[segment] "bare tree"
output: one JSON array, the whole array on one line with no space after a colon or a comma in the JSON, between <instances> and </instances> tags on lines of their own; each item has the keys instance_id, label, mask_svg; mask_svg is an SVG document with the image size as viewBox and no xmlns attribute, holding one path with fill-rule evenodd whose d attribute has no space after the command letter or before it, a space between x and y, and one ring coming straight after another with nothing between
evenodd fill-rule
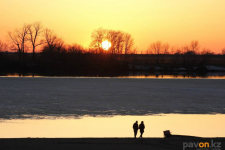
<instances>
[{"instance_id":1,"label":"bare tree","mask_svg":"<svg viewBox=\"0 0 225 150\"><path fill-rule=\"evenodd\" d=\"M223 48L222 51L222 55L225 55L225 48Z\"/></svg>"},{"instance_id":2,"label":"bare tree","mask_svg":"<svg viewBox=\"0 0 225 150\"><path fill-rule=\"evenodd\" d=\"M130 53L131 54L137 54L138 50L138 48L136 47L132 49Z\"/></svg>"},{"instance_id":3,"label":"bare tree","mask_svg":"<svg viewBox=\"0 0 225 150\"><path fill-rule=\"evenodd\" d=\"M134 40L131 35L132 34L125 33L121 31L111 30L109 30L100 28L92 32L92 41L90 45L90 47L95 49L96 51L96 53L100 53L103 51L102 47L102 43L104 40L108 40L111 44L111 46L108 51L109 53L116 54L122 54L124 50L125 55L131 52L134 45Z\"/></svg>"},{"instance_id":4,"label":"bare tree","mask_svg":"<svg viewBox=\"0 0 225 150\"><path fill-rule=\"evenodd\" d=\"M117 35L116 49L118 54L122 54L124 46L124 33L120 31L117 32L118 36Z\"/></svg>"},{"instance_id":5,"label":"bare tree","mask_svg":"<svg viewBox=\"0 0 225 150\"><path fill-rule=\"evenodd\" d=\"M178 64L180 56L180 55L182 52L180 47L173 47L174 49L174 54L173 52L174 56L172 60L173 62L173 64L176 64L174 65ZM171 50L172 52L172 49Z\"/></svg>"},{"instance_id":6,"label":"bare tree","mask_svg":"<svg viewBox=\"0 0 225 150\"><path fill-rule=\"evenodd\" d=\"M85 51L84 47L78 44L74 44L72 45L68 45L67 47L67 51L70 53L75 53L75 54L79 53L83 53Z\"/></svg>"},{"instance_id":7,"label":"bare tree","mask_svg":"<svg viewBox=\"0 0 225 150\"><path fill-rule=\"evenodd\" d=\"M171 47L170 51L171 52L169 53L173 55L175 52L175 47Z\"/></svg>"},{"instance_id":8,"label":"bare tree","mask_svg":"<svg viewBox=\"0 0 225 150\"><path fill-rule=\"evenodd\" d=\"M44 43L48 44L46 45L48 46L44 48L44 52L56 53L54 52L61 53L64 49L64 43L62 39L58 38L56 34L51 30L46 28L43 32L44 36L45 40L44 38Z\"/></svg>"},{"instance_id":9,"label":"bare tree","mask_svg":"<svg viewBox=\"0 0 225 150\"><path fill-rule=\"evenodd\" d=\"M212 49L207 48L203 48L201 52L202 55L213 55L214 53L210 50Z\"/></svg>"},{"instance_id":10,"label":"bare tree","mask_svg":"<svg viewBox=\"0 0 225 150\"><path fill-rule=\"evenodd\" d=\"M47 28L45 30L44 28L43 36L44 34L45 41L49 48L51 48L57 40L57 36L56 35L53 31Z\"/></svg>"},{"instance_id":11,"label":"bare tree","mask_svg":"<svg viewBox=\"0 0 225 150\"><path fill-rule=\"evenodd\" d=\"M31 24L29 28L29 36L30 34L29 40L31 41L33 54L33 61L35 57L35 51L36 47L43 44L45 42L39 41L39 43L37 43L39 36L41 36L43 26L42 25L40 22L36 22L32 24Z\"/></svg>"},{"instance_id":12,"label":"bare tree","mask_svg":"<svg viewBox=\"0 0 225 150\"><path fill-rule=\"evenodd\" d=\"M98 29L93 32L92 33L91 38L92 36L92 41L90 46L96 49L96 53L100 52L99 53L103 51L102 48L102 43L105 38L105 36L106 30L101 28Z\"/></svg>"},{"instance_id":13,"label":"bare tree","mask_svg":"<svg viewBox=\"0 0 225 150\"><path fill-rule=\"evenodd\" d=\"M191 51L195 54L197 54L200 48L199 42L197 41L192 41L190 45L190 51Z\"/></svg>"},{"instance_id":14,"label":"bare tree","mask_svg":"<svg viewBox=\"0 0 225 150\"><path fill-rule=\"evenodd\" d=\"M189 68L194 67L192 66L196 65L197 61L197 56L195 55L199 53L200 46L198 41L192 41L189 46L183 46L182 49L183 53L182 58L183 56L183 65Z\"/></svg>"},{"instance_id":15,"label":"bare tree","mask_svg":"<svg viewBox=\"0 0 225 150\"><path fill-rule=\"evenodd\" d=\"M161 63L165 63L164 62L166 56L164 55L169 54L169 50L170 46L168 43L166 43L162 45L162 50L161 55L162 53L161 59Z\"/></svg>"},{"instance_id":16,"label":"bare tree","mask_svg":"<svg viewBox=\"0 0 225 150\"><path fill-rule=\"evenodd\" d=\"M147 54L152 54L151 50L149 48L144 52Z\"/></svg>"},{"instance_id":17,"label":"bare tree","mask_svg":"<svg viewBox=\"0 0 225 150\"><path fill-rule=\"evenodd\" d=\"M14 45L18 48L19 56L20 54L20 60L21 58L21 52L22 54L22 59L24 59L24 56L25 44L29 39L28 37L30 25L24 24L22 28L18 29L16 28L14 32L12 33L13 32L8 32L8 34L9 38Z\"/></svg>"},{"instance_id":18,"label":"bare tree","mask_svg":"<svg viewBox=\"0 0 225 150\"><path fill-rule=\"evenodd\" d=\"M132 49L134 45L134 40L131 35L132 34L125 33L124 36L124 48L125 54L129 54Z\"/></svg>"},{"instance_id":19,"label":"bare tree","mask_svg":"<svg viewBox=\"0 0 225 150\"><path fill-rule=\"evenodd\" d=\"M150 43L149 49L152 53L153 54L154 54L155 61L158 65L159 61L159 56L162 52L163 45L162 42L158 41L156 42L155 42L151 44Z\"/></svg>"},{"instance_id":20,"label":"bare tree","mask_svg":"<svg viewBox=\"0 0 225 150\"><path fill-rule=\"evenodd\" d=\"M155 42L151 44L150 43L150 48L153 54L161 54L163 45L162 46L162 42L158 41L156 42Z\"/></svg>"},{"instance_id":21,"label":"bare tree","mask_svg":"<svg viewBox=\"0 0 225 150\"><path fill-rule=\"evenodd\" d=\"M189 47L188 45L184 45L186 46L182 46L180 49L182 54L185 54L189 52L192 52Z\"/></svg>"},{"instance_id":22,"label":"bare tree","mask_svg":"<svg viewBox=\"0 0 225 150\"><path fill-rule=\"evenodd\" d=\"M169 54L169 50L170 46L168 43L164 43L166 44L163 44L162 49L162 54Z\"/></svg>"},{"instance_id":23,"label":"bare tree","mask_svg":"<svg viewBox=\"0 0 225 150\"><path fill-rule=\"evenodd\" d=\"M203 48L201 52L202 58L202 62L200 63L207 65L207 64L211 64L211 58L213 54L214 56L214 53L210 50L212 49L207 48Z\"/></svg>"},{"instance_id":24,"label":"bare tree","mask_svg":"<svg viewBox=\"0 0 225 150\"><path fill-rule=\"evenodd\" d=\"M181 48L177 47L175 51L175 54L178 55L182 54L182 52Z\"/></svg>"},{"instance_id":25,"label":"bare tree","mask_svg":"<svg viewBox=\"0 0 225 150\"><path fill-rule=\"evenodd\" d=\"M116 52L117 37L118 35L117 31L111 30L105 30L106 35L105 36L104 38L108 40L109 40L109 41L111 44L111 46L109 50L110 53L115 54Z\"/></svg>"},{"instance_id":26,"label":"bare tree","mask_svg":"<svg viewBox=\"0 0 225 150\"><path fill-rule=\"evenodd\" d=\"M5 43L0 40L0 52L4 52L8 50L8 44Z\"/></svg>"},{"instance_id":27,"label":"bare tree","mask_svg":"<svg viewBox=\"0 0 225 150\"><path fill-rule=\"evenodd\" d=\"M106 30L106 35L105 39L109 40L111 44L111 46L109 50L110 53L115 54L121 54L123 50L124 46L124 33L120 31L110 30Z\"/></svg>"}]
</instances>

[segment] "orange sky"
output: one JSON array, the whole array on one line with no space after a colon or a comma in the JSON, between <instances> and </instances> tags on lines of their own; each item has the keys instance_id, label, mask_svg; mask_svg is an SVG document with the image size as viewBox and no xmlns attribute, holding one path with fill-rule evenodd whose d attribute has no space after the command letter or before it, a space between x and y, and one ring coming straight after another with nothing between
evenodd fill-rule
<instances>
[{"instance_id":1,"label":"orange sky","mask_svg":"<svg viewBox=\"0 0 225 150\"><path fill-rule=\"evenodd\" d=\"M215 53L220 53L221 49L225 47L225 0L28 0L1 0L0 9L0 39L5 40L8 31L12 31L16 27L20 27L25 23L32 23L40 20L46 28L47 27L53 30L69 44L76 43L88 47L91 41L91 33L100 27L106 29L121 30L130 33L135 40L135 44L139 50L145 51L148 47L150 43L160 40L160 41L169 43L170 45L179 46L188 44L193 40L198 40L202 48L204 47L212 49Z\"/></svg>"}]
</instances>

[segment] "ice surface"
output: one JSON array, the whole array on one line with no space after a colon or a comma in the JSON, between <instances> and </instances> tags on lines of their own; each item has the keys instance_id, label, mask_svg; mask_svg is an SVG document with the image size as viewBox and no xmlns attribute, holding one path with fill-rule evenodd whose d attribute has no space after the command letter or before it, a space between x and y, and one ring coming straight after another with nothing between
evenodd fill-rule
<instances>
[{"instance_id":1,"label":"ice surface","mask_svg":"<svg viewBox=\"0 0 225 150\"><path fill-rule=\"evenodd\" d=\"M207 70L214 71L225 71L225 68L221 67L213 66L210 65L206 66Z\"/></svg>"},{"instance_id":2,"label":"ice surface","mask_svg":"<svg viewBox=\"0 0 225 150\"><path fill-rule=\"evenodd\" d=\"M201 114L218 113L225 114L225 80L221 79L137 79L115 78L44 78L40 77L30 78L16 78L0 77L0 118L5 119L19 118L39 116L43 116L64 117L68 116L77 117L85 115L95 116L98 115L143 115L163 113Z\"/></svg>"}]
</instances>

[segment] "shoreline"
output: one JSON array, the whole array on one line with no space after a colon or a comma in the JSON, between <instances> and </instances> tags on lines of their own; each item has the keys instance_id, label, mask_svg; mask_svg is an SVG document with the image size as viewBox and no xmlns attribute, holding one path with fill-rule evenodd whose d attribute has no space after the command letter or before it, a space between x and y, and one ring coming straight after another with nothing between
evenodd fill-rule
<instances>
[{"instance_id":1,"label":"shoreline","mask_svg":"<svg viewBox=\"0 0 225 150\"><path fill-rule=\"evenodd\" d=\"M38 149L45 150L53 149L55 150L74 149L89 150L87 149L108 150L118 149L127 150L135 150L139 149L143 150L147 149L162 150L183 150L183 142L207 142L211 143L212 142L221 142L221 150L225 144L225 137L213 138L194 137L188 136L177 135L172 137L166 138L136 138L138 139L130 138L75 138L0 138L0 149L7 150L40 150Z\"/></svg>"}]
</instances>

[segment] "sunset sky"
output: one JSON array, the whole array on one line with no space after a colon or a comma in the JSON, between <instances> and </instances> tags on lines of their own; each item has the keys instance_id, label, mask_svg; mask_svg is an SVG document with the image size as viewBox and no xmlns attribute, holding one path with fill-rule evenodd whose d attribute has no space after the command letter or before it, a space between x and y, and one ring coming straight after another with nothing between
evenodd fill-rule
<instances>
[{"instance_id":1,"label":"sunset sky","mask_svg":"<svg viewBox=\"0 0 225 150\"><path fill-rule=\"evenodd\" d=\"M38 21L42 22L44 26L55 31L59 37L61 37L68 44L76 43L88 47L91 41L91 33L96 29L100 28L118 30L130 33L133 37L136 45L139 51L144 51L148 48L149 44L158 40L173 46L181 46L189 43L193 40L198 40L202 48L209 48L216 53L220 53L225 46L225 0L0 0L0 40L6 41L7 31L13 31L15 27L20 27L25 23L32 23Z\"/></svg>"}]
</instances>

